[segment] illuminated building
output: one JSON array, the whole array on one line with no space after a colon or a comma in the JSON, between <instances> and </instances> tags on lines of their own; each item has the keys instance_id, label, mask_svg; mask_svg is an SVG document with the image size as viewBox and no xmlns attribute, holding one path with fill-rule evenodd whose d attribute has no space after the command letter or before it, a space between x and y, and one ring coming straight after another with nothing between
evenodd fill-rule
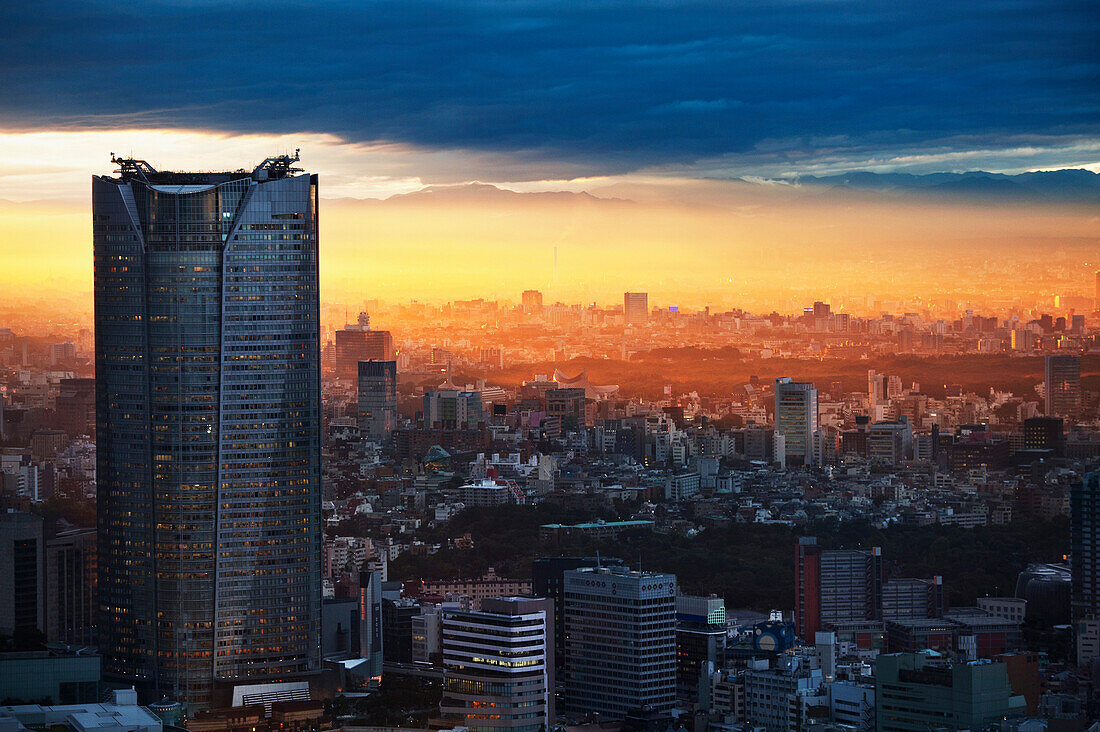
<instances>
[{"instance_id":1,"label":"illuminated building","mask_svg":"<svg viewBox=\"0 0 1100 732\"><path fill-rule=\"evenodd\" d=\"M553 679L552 608L549 599L522 597L501 597L484 599L481 611L442 610L441 639L445 684L440 710L444 716L458 721L472 732L503 730L518 732L537 732L553 721L551 688Z\"/></svg>"},{"instance_id":2,"label":"illuminated building","mask_svg":"<svg viewBox=\"0 0 1100 732\"><path fill-rule=\"evenodd\" d=\"M296 174L296 156L269 158L250 172L158 172L143 161L117 160L119 177L92 177L99 537L99 635L105 676L135 684L150 699L167 695L200 709L218 704L234 685L278 680L319 669L321 604L320 409L317 176Z\"/></svg>"},{"instance_id":3,"label":"illuminated building","mask_svg":"<svg viewBox=\"0 0 1100 732\"><path fill-rule=\"evenodd\" d=\"M617 567L571 569L564 573L566 666L563 670L564 706L569 714L599 713L608 719L621 719L646 707L658 712L667 712L674 705L676 694L676 577L670 574L635 571Z\"/></svg>"},{"instance_id":4,"label":"illuminated building","mask_svg":"<svg viewBox=\"0 0 1100 732\"><path fill-rule=\"evenodd\" d=\"M722 668L726 662L726 645L725 608L723 599L715 596L707 597L680 595L676 599L677 689L680 699L695 701L699 699L700 683L709 683L710 671Z\"/></svg>"}]
</instances>

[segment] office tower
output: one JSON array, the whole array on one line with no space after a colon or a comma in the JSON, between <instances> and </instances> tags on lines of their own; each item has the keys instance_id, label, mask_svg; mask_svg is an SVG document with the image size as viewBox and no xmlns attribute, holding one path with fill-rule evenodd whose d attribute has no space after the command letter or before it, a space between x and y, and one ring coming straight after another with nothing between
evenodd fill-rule
<instances>
[{"instance_id":1,"label":"office tower","mask_svg":"<svg viewBox=\"0 0 1100 732\"><path fill-rule=\"evenodd\" d=\"M533 562L532 579L532 591L535 596L549 599L552 603L554 638L554 651L557 669L564 668L566 664L564 608L565 604L564 577L565 571L582 568L592 568L600 566L622 566L622 560L614 558L559 556L561 557L539 557ZM557 679L561 681L561 673Z\"/></svg>"},{"instance_id":2,"label":"office tower","mask_svg":"<svg viewBox=\"0 0 1100 732\"><path fill-rule=\"evenodd\" d=\"M1045 377L1044 381L1045 409L1047 417L1063 417L1074 418L1080 416L1081 404L1080 359L1076 355L1047 355L1045 361Z\"/></svg>"},{"instance_id":3,"label":"office tower","mask_svg":"<svg viewBox=\"0 0 1100 732\"><path fill-rule=\"evenodd\" d=\"M295 155L267 159L251 172L158 172L143 161L117 160L119 177L94 176L92 184L97 401L99 548L99 634L105 676L134 684L151 699L167 695L198 709L215 705L214 691L231 691L234 684L280 679L317 669L320 662L320 407L317 176L296 174Z\"/></svg>"},{"instance_id":4,"label":"office tower","mask_svg":"<svg viewBox=\"0 0 1100 732\"><path fill-rule=\"evenodd\" d=\"M543 306L543 294L537 290L525 290L522 294L522 305L525 311L530 312L540 311Z\"/></svg>"},{"instance_id":5,"label":"office tower","mask_svg":"<svg viewBox=\"0 0 1100 732\"><path fill-rule=\"evenodd\" d=\"M392 336L389 331L371 330L368 313L359 313L357 324L347 324L343 329L336 331L335 338L336 370L338 377L349 380L356 379L358 372L358 363L362 361L392 361L395 357Z\"/></svg>"},{"instance_id":6,"label":"office tower","mask_svg":"<svg viewBox=\"0 0 1100 732\"><path fill-rule=\"evenodd\" d=\"M1071 518L1070 557L1072 585L1071 605L1073 621L1085 618L1100 618L1100 472L1093 472L1085 475L1080 483L1074 486L1071 492Z\"/></svg>"},{"instance_id":7,"label":"office tower","mask_svg":"<svg viewBox=\"0 0 1100 732\"><path fill-rule=\"evenodd\" d=\"M0 515L0 634L8 635L44 632L46 627L45 606L45 593L43 519L38 515L10 510Z\"/></svg>"},{"instance_id":8,"label":"office tower","mask_svg":"<svg viewBox=\"0 0 1100 732\"><path fill-rule=\"evenodd\" d=\"M455 429L473 429L484 421L480 392L470 392L454 390L439 390L426 393L423 397L423 410L425 427L430 428Z\"/></svg>"},{"instance_id":9,"label":"office tower","mask_svg":"<svg viewBox=\"0 0 1100 732\"><path fill-rule=\"evenodd\" d=\"M381 603L383 644L383 658L385 663L410 663L412 659L412 628L413 618L420 615L420 606L414 599L406 597L384 598Z\"/></svg>"},{"instance_id":10,"label":"office tower","mask_svg":"<svg viewBox=\"0 0 1100 732\"><path fill-rule=\"evenodd\" d=\"M726 632L724 599L714 596L706 597L681 595L676 598L677 695L679 699L693 702L699 700L700 684L709 684L710 673L723 667L726 661Z\"/></svg>"},{"instance_id":11,"label":"office tower","mask_svg":"<svg viewBox=\"0 0 1100 732\"><path fill-rule=\"evenodd\" d=\"M566 665L564 669L564 705L567 712L573 714L599 713L608 719L622 719L646 706L657 712L669 711L675 702L676 674L675 602L676 594L676 576L668 574L602 567L569 570L564 573Z\"/></svg>"},{"instance_id":12,"label":"office tower","mask_svg":"<svg viewBox=\"0 0 1100 732\"><path fill-rule=\"evenodd\" d=\"M1023 421L1024 447L1028 450L1050 450L1057 456L1063 455L1065 446L1064 427L1063 419L1055 417L1031 417Z\"/></svg>"},{"instance_id":13,"label":"office tower","mask_svg":"<svg viewBox=\"0 0 1100 732\"><path fill-rule=\"evenodd\" d=\"M818 545L815 537L800 537L796 549L796 591L795 620L797 634L804 640L813 639L817 631L843 624L879 619L882 603L883 568L880 548L875 547L869 551L857 550L824 550Z\"/></svg>"},{"instance_id":14,"label":"office tower","mask_svg":"<svg viewBox=\"0 0 1100 732\"><path fill-rule=\"evenodd\" d=\"M441 714L474 731L507 730L511 732L537 732L548 728L554 720L552 686L553 664L550 622L552 615L548 600L540 598L503 597L484 599L481 611L442 610L441 637L445 686L440 706Z\"/></svg>"},{"instance_id":15,"label":"office tower","mask_svg":"<svg viewBox=\"0 0 1100 732\"><path fill-rule=\"evenodd\" d=\"M647 322L649 313L648 310L648 294L644 292L626 292L624 295L624 316L626 324L637 324Z\"/></svg>"},{"instance_id":16,"label":"office tower","mask_svg":"<svg viewBox=\"0 0 1100 732\"><path fill-rule=\"evenodd\" d=\"M74 645L93 645L97 644L96 629L97 601L97 554L95 529L74 529L60 533L46 544L47 638L50 642Z\"/></svg>"},{"instance_id":17,"label":"office tower","mask_svg":"<svg viewBox=\"0 0 1100 732\"><path fill-rule=\"evenodd\" d=\"M875 680L876 728L878 732L906 732L924 729L989 729L1010 716L1022 716L1026 709L1026 699L1012 690L1006 664L999 662L975 663L952 663L920 653L879 654L875 666Z\"/></svg>"},{"instance_id":18,"label":"office tower","mask_svg":"<svg viewBox=\"0 0 1100 732\"><path fill-rule=\"evenodd\" d=\"M364 674L371 679L370 685L376 688L380 686L384 660L381 575L376 572L360 572L359 577L359 615L360 625L358 633L360 643L359 657L367 660L367 669Z\"/></svg>"},{"instance_id":19,"label":"office tower","mask_svg":"<svg viewBox=\"0 0 1100 732\"><path fill-rule=\"evenodd\" d=\"M1100 311L1100 271L1095 272L1094 308L1094 311Z\"/></svg>"},{"instance_id":20,"label":"office tower","mask_svg":"<svg viewBox=\"0 0 1100 732\"><path fill-rule=\"evenodd\" d=\"M358 363L358 425L362 436L375 440L388 440L395 428L397 408L396 371L396 361L362 361Z\"/></svg>"},{"instance_id":21,"label":"office tower","mask_svg":"<svg viewBox=\"0 0 1100 732\"><path fill-rule=\"evenodd\" d=\"M775 434L783 436L784 460L786 466L809 465L815 464L814 447L814 437L818 424L818 394L812 383L794 382L787 376L775 379Z\"/></svg>"}]
</instances>

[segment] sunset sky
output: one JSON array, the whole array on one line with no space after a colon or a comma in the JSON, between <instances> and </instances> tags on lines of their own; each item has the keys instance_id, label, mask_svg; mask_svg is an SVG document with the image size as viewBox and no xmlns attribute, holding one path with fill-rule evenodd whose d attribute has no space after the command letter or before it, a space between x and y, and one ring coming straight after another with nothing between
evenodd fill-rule
<instances>
[{"instance_id":1,"label":"sunset sky","mask_svg":"<svg viewBox=\"0 0 1100 732\"><path fill-rule=\"evenodd\" d=\"M759 2L559 2L265 3L161 2L6 3L0 10L0 151L0 285L17 294L31 287L83 292L91 288L89 177L111 172L110 152L147 159L160 169L247 167L269 155L301 147L303 167L321 176L322 214L324 298L440 298L517 295L524 287L541 287L564 299L610 299L625 289L648 289L658 297L689 302L797 297L813 290L905 290L894 265L875 266L898 253L1004 246L1023 258L1051 248L1096 263L1100 232L1096 199L1003 201L934 198L904 188L884 194L815 191L805 178L853 172L1100 170L1100 18L1093 3L1046 0L898 3L763 0ZM465 189L434 191L380 203L355 202L475 181L518 192L586 191L600 198L512 196ZM911 283L913 290L935 286L935 272L924 272Z\"/></svg>"}]
</instances>

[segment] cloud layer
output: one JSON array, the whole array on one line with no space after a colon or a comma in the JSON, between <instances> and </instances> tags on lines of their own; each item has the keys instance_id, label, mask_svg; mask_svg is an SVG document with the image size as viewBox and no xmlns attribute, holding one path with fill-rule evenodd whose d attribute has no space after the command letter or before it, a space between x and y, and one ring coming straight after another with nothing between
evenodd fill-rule
<instances>
[{"instance_id":1,"label":"cloud layer","mask_svg":"<svg viewBox=\"0 0 1100 732\"><path fill-rule=\"evenodd\" d=\"M639 170L698 168L714 175L755 165L776 172L811 169L816 160L946 159L973 150L988 151L988 159L1023 148L1095 151L1100 132L1100 16L1092 0L931 0L923 3L832 0L762 0L747 2L575 2L516 0L433 2L60 2L5 3L0 11L1 77L0 124L8 128L177 128L277 134L308 132L331 134L352 142L398 144L426 150L467 151L488 163L497 156L523 168L499 179L616 175ZM1062 154L1058 164L1096 163Z\"/></svg>"}]
</instances>

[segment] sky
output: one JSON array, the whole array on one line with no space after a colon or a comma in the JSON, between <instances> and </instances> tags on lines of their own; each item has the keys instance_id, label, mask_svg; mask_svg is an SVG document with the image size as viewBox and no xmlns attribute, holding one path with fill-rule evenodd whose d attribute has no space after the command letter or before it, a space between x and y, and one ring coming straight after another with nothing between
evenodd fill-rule
<instances>
[{"instance_id":1,"label":"sky","mask_svg":"<svg viewBox=\"0 0 1100 732\"><path fill-rule=\"evenodd\" d=\"M325 198L384 198L431 186L483 181L516 191L607 191L624 186L669 192L683 205L710 203L711 181L746 179L771 188L809 176L859 171L924 173L977 170L1013 173L1076 167L1100 172L1100 17L1091 1L1001 0L898 2L839 0L765 0L746 2L536 2L532 0L429 2L73 2L61 1L0 4L0 151L0 198L12 202L0 228L0 283L42 282L42 272L77 289L90 283L90 237L76 219L86 217L90 174L111 173L110 152L145 158L161 169L244 167L274 153L301 148L304 167L319 173ZM444 261L478 255L476 222L451 251L435 237L437 270L392 288L395 297L422 291L476 294L477 277L440 289ZM358 261L348 253L337 269L362 273L348 289L382 288L375 271L393 271L400 261ZM62 256L56 267L22 263L29 227ZM514 211L513 245L523 251L548 223ZM629 242L586 240L575 230L549 233L595 249L612 264ZM369 230L371 212L356 210L333 231ZM412 222L394 240L414 248L428 241ZM354 252L354 233L335 234L334 251ZM633 270L634 287L659 283L660 265L649 276ZM729 205L735 210L770 204L754 194ZM832 226L832 213L804 219L809 229ZM1084 235L1094 211L1082 211Z\"/></svg>"}]
</instances>

